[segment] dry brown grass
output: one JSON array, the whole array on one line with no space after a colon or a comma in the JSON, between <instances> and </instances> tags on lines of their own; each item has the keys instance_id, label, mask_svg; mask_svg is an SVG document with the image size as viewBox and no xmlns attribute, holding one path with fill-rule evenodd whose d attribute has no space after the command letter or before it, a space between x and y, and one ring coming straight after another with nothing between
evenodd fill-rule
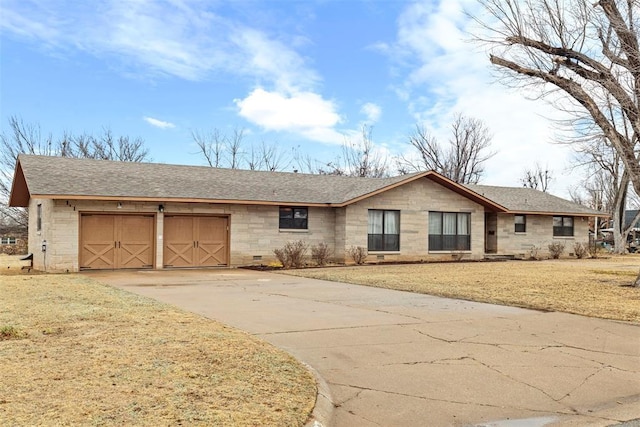
<instances>
[{"instance_id":1,"label":"dry brown grass","mask_svg":"<svg viewBox=\"0 0 640 427\"><path fill-rule=\"evenodd\" d=\"M296 270L285 273L300 276L422 293L447 297L543 310L558 311L603 318L640 322L640 289L628 286L637 275L640 267L640 255L633 254L605 259L491 262L468 263L464 262L394 265L382 265L351 267Z\"/></svg>"},{"instance_id":2,"label":"dry brown grass","mask_svg":"<svg viewBox=\"0 0 640 427\"><path fill-rule=\"evenodd\" d=\"M79 275L1 275L0 280L0 326L5 332L0 340L0 425L241 425L252 426L273 425L288 426L304 424L315 403L315 381L308 371L289 355L249 335L195 315L97 283Z\"/></svg>"}]
</instances>

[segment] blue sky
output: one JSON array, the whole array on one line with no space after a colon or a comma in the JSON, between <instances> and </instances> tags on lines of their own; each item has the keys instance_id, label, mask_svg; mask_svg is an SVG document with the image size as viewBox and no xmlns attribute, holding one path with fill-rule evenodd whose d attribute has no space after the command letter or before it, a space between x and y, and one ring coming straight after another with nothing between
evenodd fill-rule
<instances>
[{"instance_id":1,"label":"blue sky","mask_svg":"<svg viewBox=\"0 0 640 427\"><path fill-rule=\"evenodd\" d=\"M494 135L492 148L497 154L486 163L485 184L517 186L524 170L537 162L554 170L555 179L550 192L566 196L567 188L579 182L579 174L567 168L572 155L567 147L551 143L556 133L549 119L559 114L543 102L527 100L519 92L496 83L486 54L480 46L468 42L473 24L463 11L476 12L477 5L472 0L388 1L377 0L267 1L217 1L213 0L115 1L2 0L0 15L1 42L0 127L6 132L8 116L16 115L56 136L65 132L99 134L107 126L116 134L144 138L154 161L183 164L205 164L191 138L191 131L231 133L234 128L246 129L246 143L278 144L284 152L294 147L313 157L328 161L340 154L340 146L346 138L357 139L362 125L372 126L375 146L384 155L409 154L408 136L420 122L444 143L455 112L483 120Z\"/></svg>"}]
</instances>

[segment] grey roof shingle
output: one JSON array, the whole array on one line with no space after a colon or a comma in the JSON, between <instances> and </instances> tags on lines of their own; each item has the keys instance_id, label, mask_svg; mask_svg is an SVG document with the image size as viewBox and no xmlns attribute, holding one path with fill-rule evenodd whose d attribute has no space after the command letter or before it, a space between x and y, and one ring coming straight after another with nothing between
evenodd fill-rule
<instances>
[{"instance_id":1,"label":"grey roof shingle","mask_svg":"<svg viewBox=\"0 0 640 427\"><path fill-rule=\"evenodd\" d=\"M569 201L535 189L518 187L506 187L468 184L465 187L494 201L512 212L519 213L558 213L594 215L599 215L600 213L582 205Z\"/></svg>"},{"instance_id":2,"label":"grey roof shingle","mask_svg":"<svg viewBox=\"0 0 640 427\"><path fill-rule=\"evenodd\" d=\"M307 205L342 205L403 182L426 176L469 198L499 211L581 214L593 215L595 211L574 203L533 189L475 185L460 186L432 172L421 172L389 178L365 178L280 172L254 171L168 164L120 162L102 160L26 155L19 155L19 161L29 194L14 195L19 176L14 181L11 201L13 206L22 206L32 196L71 198L75 197L103 199L110 198L158 200L215 201L294 204ZM479 199L473 192L484 197Z\"/></svg>"},{"instance_id":3,"label":"grey roof shingle","mask_svg":"<svg viewBox=\"0 0 640 427\"><path fill-rule=\"evenodd\" d=\"M378 179L325 175L315 175L295 173L240 170L193 166L146 163L118 162L101 160L25 155L20 155L19 159L28 187L29 193L33 195L50 196L60 195L163 199L221 200L313 204L339 204L375 191L408 178L408 176Z\"/></svg>"}]
</instances>

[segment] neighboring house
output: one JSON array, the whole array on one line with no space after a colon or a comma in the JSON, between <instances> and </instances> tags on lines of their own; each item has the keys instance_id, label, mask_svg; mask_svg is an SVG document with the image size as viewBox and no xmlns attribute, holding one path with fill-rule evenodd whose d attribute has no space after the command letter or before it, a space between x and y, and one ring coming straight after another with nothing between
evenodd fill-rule
<instances>
[{"instance_id":1,"label":"neighboring house","mask_svg":"<svg viewBox=\"0 0 640 427\"><path fill-rule=\"evenodd\" d=\"M27 250L27 231L17 226L4 226L0 225L0 253L11 255L18 254L25 254Z\"/></svg>"},{"instance_id":2,"label":"neighboring house","mask_svg":"<svg viewBox=\"0 0 640 427\"><path fill-rule=\"evenodd\" d=\"M638 220L631 228L630 232L627 238L627 249L631 252L638 252L640 249L640 220ZM625 228L632 223L638 214L639 210L625 210L624 226Z\"/></svg>"},{"instance_id":3,"label":"neighboring house","mask_svg":"<svg viewBox=\"0 0 640 427\"><path fill-rule=\"evenodd\" d=\"M19 155L9 205L29 207L29 251L34 254L34 268L50 271L71 271L97 269L233 266L267 262L274 259L273 250L292 240L302 240L312 245L325 241L338 261L347 261L346 251L354 245L368 248L368 260L439 260L463 256L470 259L482 259L487 254L525 256L533 244L544 248L552 241L564 241L571 252L571 244L588 240L588 217L599 213L576 204L532 189L460 185L432 171L389 178L368 178L222 169L202 167Z\"/></svg>"},{"instance_id":4,"label":"neighboring house","mask_svg":"<svg viewBox=\"0 0 640 427\"><path fill-rule=\"evenodd\" d=\"M631 224L634 219L638 214L639 210L626 210L625 212L624 225L625 229L629 224ZM640 221L639 219L632 227L634 232L639 231L640 231Z\"/></svg>"}]
</instances>

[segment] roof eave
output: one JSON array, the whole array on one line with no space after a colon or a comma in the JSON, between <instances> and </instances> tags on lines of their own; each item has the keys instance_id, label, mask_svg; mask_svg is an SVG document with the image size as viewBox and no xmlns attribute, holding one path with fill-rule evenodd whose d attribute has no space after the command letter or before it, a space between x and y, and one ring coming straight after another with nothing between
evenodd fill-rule
<instances>
[{"instance_id":1,"label":"roof eave","mask_svg":"<svg viewBox=\"0 0 640 427\"><path fill-rule=\"evenodd\" d=\"M561 215L565 216L598 217L608 217L611 215L604 213L591 213L579 212L557 211L538 211L516 210L510 210L506 213L512 214L529 215L547 215L545 216L554 215L558 216Z\"/></svg>"},{"instance_id":2,"label":"roof eave","mask_svg":"<svg viewBox=\"0 0 640 427\"><path fill-rule=\"evenodd\" d=\"M81 200L104 201L128 202L179 203L199 203L222 204L257 205L282 206L297 206L320 207L331 207L331 203L309 203L305 202L277 201L249 200L223 199L191 198L159 197L114 196L94 195L50 194L33 194L32 198L59 200Z\"/></svg>"}]
</instances>

